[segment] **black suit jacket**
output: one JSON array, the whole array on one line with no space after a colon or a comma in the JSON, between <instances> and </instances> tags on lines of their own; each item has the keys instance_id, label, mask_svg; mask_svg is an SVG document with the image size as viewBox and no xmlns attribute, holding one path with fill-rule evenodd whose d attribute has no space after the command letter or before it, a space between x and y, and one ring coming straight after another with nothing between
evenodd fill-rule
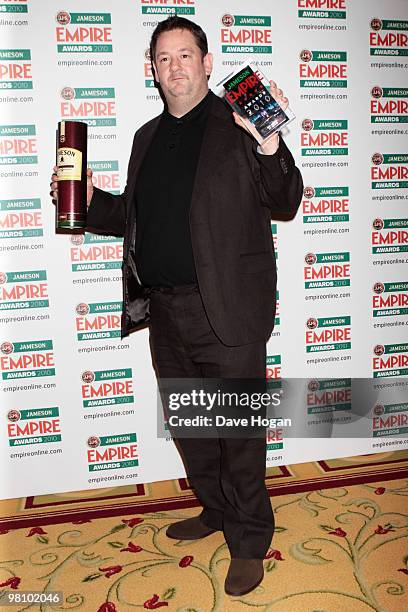
<instances>
[{"instance_id":1,"label":"black suit jacket","mask_svg":"<svg viewBox=\"0 0 408 612\"><path fill-rule=\"evenodd\" d=\"M202 144L193 190L190 213L190 224L193 253L200 292L209 321L219 339L230 347L268 339L273 329L276 297L276 265L270 224L273 214L294 216L301 200L303 185L299 170L295 166L292 155L281 139L277 153L271 156L256 153L257 143L246 132L235 125L231 113L222 100L214 95ZM149 294L138 281L135 257L136 215L135 186L143 158L161 118L157 117L140 128L135 134L128 168L127 185L122 195L113 195L95 188L88 214L88 229L95 232L124 236L122 336L149 323ZM160 182L160 168L156 179Z\"/></svg>"}]
</instances>

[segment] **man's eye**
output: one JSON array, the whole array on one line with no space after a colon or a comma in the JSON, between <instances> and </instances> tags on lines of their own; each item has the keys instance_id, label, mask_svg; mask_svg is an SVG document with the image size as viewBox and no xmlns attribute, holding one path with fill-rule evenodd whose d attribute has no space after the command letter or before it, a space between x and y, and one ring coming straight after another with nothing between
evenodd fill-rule
<instances>
[{"instance_id":1,"label":"man's eye","mask_svg":"<svg viewBox=\"0 0 408 612\"><path fill-rule=\"evenodd\" d=\"M167 57L163 57L160 59L160 63L164 63L168 61L168 58Z\"/></svg>"},{"instance_id":2,"label":"man's eye","mask_svg":"<svg viewBox=\"0 0 408 612\"><path fill-rule=\"evenodd\" d=\"M185 59L189 58L190 57L189 54L182 54L182 58Z\"/></svg>"}]
</instances>

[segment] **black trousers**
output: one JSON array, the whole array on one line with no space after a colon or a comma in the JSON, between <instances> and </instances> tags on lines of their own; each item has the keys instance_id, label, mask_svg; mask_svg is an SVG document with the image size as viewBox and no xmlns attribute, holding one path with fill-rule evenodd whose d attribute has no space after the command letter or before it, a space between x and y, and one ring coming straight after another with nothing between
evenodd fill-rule
<instances>
[{"instance_id":1,"label":"black trousers","mask_svg":"<svg viewBox=\"0 0 408 612\"><path fill-rule=\"evenodd\" d=\"M236 439L216 438L182 438L178 443L189 480L203 508L201 519L208 526L223 531L232 558L264 558L271 542L274 529L274 518L265 483L266 447L265 438ZM183 287L151 289L150 298L150 342L153 364L158 378L265 378L266 349L264 341L234 348L223 345L213 331L208 321L197 285Z\"/></svg>"}]
</instances>

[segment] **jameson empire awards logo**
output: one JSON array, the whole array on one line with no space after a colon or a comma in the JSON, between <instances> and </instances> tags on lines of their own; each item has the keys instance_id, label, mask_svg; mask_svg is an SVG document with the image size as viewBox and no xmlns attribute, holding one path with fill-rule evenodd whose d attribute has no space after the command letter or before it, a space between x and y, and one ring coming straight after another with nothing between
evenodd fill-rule
<instances>
[{"instance_id":1,"label":"jameson empire awards logo","mask_svg":"<svg viewBox=\"0 0 408 612\"><path fill-rule=\"evenodd\" d=\"M150 54L150 50L148 47L144 52L144 60L143 64L144 72L144 83L146 88L155 88L155 84L154 77L152 70L151 59Z\"/></svg>"},{"instance_id":2,"label":"jameson empire awards logo","mask_svg":"<svg viewBox=\"0 0 408 612\"><path fill-rule=\"evenodd\" d=\"M300 81L299 83L301 88L313 87L336 88L346 88L348 75L347 51L311 51L307 49L303 49L300 53L299 74Z\"/></svg>"},{"instance_id":3,"label":"jameson empire awards logo","mask_svg":"<svg viewBox=\"0 0 408 612\"><path fill-rule=\"evenodd\" d=\"M347 350L351 349L351 316L339 316L328 318L309 318L306 322L306 353L338 350Z\"/></svg>"},{"instance_id":4,"label":"jameson empire awards logo","mask_svg":"<svg viewBox=\"0 0 408 612\"><path fill-rule=\"evenodd\" d=\"M369 35L370 55L375 56L408 56L408 36L406 32L408 29L408 20L392 20L376 18L371 19L370 24L371 30Z\"/></svg>"},{"instance_id":5,"label":"jameson empire awards logo","mask_svg":"<svg viewBox=\"0 0 408 612\"><path fill-rule=\"evenodd\" d=\"M302 121L302 130L300 134L301 142L301 155L304 157L317 156L348 156L348 120L314 120L307 118Z\"/></svg>"},{"instance_id":6,"label":"jameson empire awards logo","mask_svg":"<svg viewBox=\"0 0 408 612\"><path fill-rule=\"evenodd\" d=\"M30 199L18 199L0 200L0 239L14 239L29 238L43 236L43 227L41 207L41 203L39 198L32 198Z\"/></svg>"},{"instance_id":7,"label":"jameson empire awards logo","mask_svg":"<svg viewBox=\"0 0 408 612\"><path fill-rule=\"evenodd\" d=\"M117 160L106 160L104 161L89 161L88 165L93 171L93 182L96 187L107 191L113 194L120 194L119 175L119 165Z\"/></svg>"},{"instance_id":8,"label":"jameson empire awards logo","mask_svg":"<svg viewBox=\"0 0 408 612\"><path fill-rule=\"evenodd\" d=\"M274 325L276 326L280 325L280 305L279 290L277 290L276 293L276 307Z\"/></svg>"},{"instance_id":9,"label":"jameson empire awards logo","mask_svg":"<svg viewBox=\"0 0 408 612\"><path fill-rule=\"evenodd\" d=\"M116 302L83 303L79 303L76 307L76 322L77 340L81 341L90 340L95 340L120 337L121 321L122 302L114 301Z\"/></svg>"},{"instance_id":10,"label":"jameson empire awards logo","mask_svg":"<svg viewBox=\"0 0 408 612\"><path fill-rule=\"evenodd\" d=\"M371 118L371 123L408 123L408 88L400 87L386 87L374 86L371 90L370 110Z\"/></svg>"},{"instance_id":11,"label":"jameson empire awards logo","mask_svg":"<svg viewBox=\"0 0 408 612\"><path fill-rule=\"evenodd\" d=\"M182 15L195 15L195 0L140 0L142 14L152 14L169 15L173 14Z\"/></svg>"},{"instance_id":12,"label":"jameson empire awards logo","mask_svg":"<svg viewBox=\"0 0 408 612\"><path fill-rule=\"evenodd\" d=\"M38 340L27 342L15 342L5 341L0 346L0 364L3 380L26 378L33 378L51 376L55 375L55 367L53 344L53 340Z\"/></svg>"},{"instance_id":13,"label":"jameson empire awards logo","mask_svg":"<svg viewBox=\"0 0 408 612\"><path fill-rule=\"evenodd\" d=\"M38 159L37 155L38 151L37 148L36 125L2 125L0 128L0 165L30 164L38 164Z\"/></svg>"},{"instance_id":14,"label":"jameson empire awards logo","mask_svg":"<svg viewBox=\"0 0 408 612\"><path fill-rule=\"evenodd\" d=\"M30 49L0 49L0 89L33 89L31 51Z\"/></svg>"},{"instance_id":15,"label":"jameson empire awards logo","mask_svg":"<svg viewBox=\"0 0 408 612\"><path fill-rule=\"evenodd\" d=\"M372 317L398 316L408 315L408 282L376 282L373 287L372 304Z\"/></svg>"},{"instance_id":16,"label":"jameson empire awards logo","mask_svg":"<svg viewBox=\"0 0 408 612\"><path fill-rule=\"evenodd\" d=\"M310 253L305 254L304 263L304 284L306 290L329 287L341 287L350 286L350 252Z\"/></svg>"},{"instance_id":17,"label":"jameson empire awards logo","mask_svg":"<svg viewBox=\"0 0 408 612\"><path fill-rule=\"evenodd\" d=\"M384 154L376 152L372 155L371 178L372 181L371 186L372 189L383 189L408 188L408 154Z\"/></svg>"},{"instance_id":18,"label":"jameson empire awards logo","mask_svg":"<svg viewBox=\"0 0 408 612\"><path fill-rule=\"evenodd\" d=\"M87 453L88 471L92 472L101 470L122 469L138 466L138 454L136 433L129 433L127 434L120 434L112 436L90 436L87 441Z\"/></svg>"},{"instance_id":19,"label":"jameson empire awards logo","mask_svg":"<svg viewBox=\"0 0 408 612\"><path fill-rule=\"evenodd\" d=\"M408 403L395 403L393 404L378 404L373 407L372 430L373 437L408 434Z\"/></svg>"},{"instance_id":20,"label":"jameson empire awards logo","mask_svg":"<svg viewBox=\"0 0 408 612\"><path fill-rule=\"evenodd\" d=\"M27 0L1 0L0 9L0 13L27 13L28 9Z\"/></svg>"},{"instance_id":21,"label":"jameson empire awards logo","mask_svg":"<svg viewBox=\"0 0 408 612\"><path fill-rule=\"evenodd\" d=\"M303 223L328 223L349 222L349 187L317 187L305 186L303 193L302 207L303 213Z\"/></svg>"},{"instance_id":22,"label":"jameson empire awards logo","mask_svg":"<svg viewBox=\"0 0 408 612\"><path fill-rule=\"evenodd\" d=\"M276 261L278 260L278 247L277 228L277 224L275 223L271 223L271 230L274 248Z\"/></svg>"},{"instance_id":23,"label":"jameson empire awards logo","mask_svg":"<svg viewBox=\"0 0 408 612\"><path fill-rule=\"evenodd\" d=\"M283 449L284 445L283 428L268 428L266 432L266 448L268 452L271 452Z\"/></svg>"},{"instance_id":24,"label":"jameson empire awards logo","mask_svg":"<svg viewBox=\"0 0 408 612\"><path fill-rule=\"evenodd\" d=\"M35 308L44 308L49 307L47 274L45 270L34 270L30 271L10 272L0 272L0 310L15 310Z\"/></svg>"},{"instance_id":25,"label":"jameson empire awards logo","mask_svg":"<svg viewBox=\"0 0 408 612\"><path fill-rule=\"evenodd\" d=\"M340 411L351 410L351 378L333 379L319 380L313 379L308 382L306 399L307 411L309 415Z\"/></svg>"},{"instance_id":26,"label":"jameson empire awards logo","mask_svg":"<svg viewBox=\"0 0 408 612\"><path fill-rule=\"evenodd\" d=\"M372 357L373 378L400 376L408 376L408 344L387 344L386 345L378 344L373 349L374 356Z\"/></svg>"},{"instance_id":27,"label":"jameson empire awards logo","mask_svg":"<svg viewBox=\"0 0 408 612\"><path fill-rule=\"evenodd\" d=\"M298 17L313 19L346 19L346 0L297 0L298 8Z\"/></svg>"},{"instance_id":28,"label":"jameson empire awards logo","mask_svg":"<svg viewBox=\"0 0 408 612\"><path fill-rule=\"evenodd\" d=\"M69 87L64 87L59 94L62 100L60 103L60 115L62 119L67 119L84 121L91 127L97 127L116 126L116 112L115 89L112 87L101 88Z\"/></svg>"},{"instance_id":29,"label":"jameson empire awards logo","mask_svg":"<svg viewBox=\"0 0 408 612\"><path fill-rule=\"evenodd\" d=\"M7 414L7 433L10 446L16 446L38 444L62 442L59 410L58 406L50 408L42 408L18 410L10 410Z\"/></svg>"},{"instance_id":30,"label":"jameson empire awards logo","mask_svg":"<svg viewBox=\"0 0 408 612\"><path fill-rule=\"evenodd\" d=\"M81 378L82 382L81 391L84 408L90 408L109 405L114 405L134 403L133 389L132 368L126 368L118 370L107 370L95 371L87 370L82 373Z\"/></svg>"},{"instance_id":31,"label":"jameson empire awards logo","mask_svg":"<svg viewBox=\"0 0 408 612\"><path fill-rule=\"evenodd\" d=\"M63 11L59 11L56 16L57 27L55 29L57 48L57 53L112 53L112 38L111 13L78 13Z\"/></svg>"},{"instance_id":32,"label":"jameson empire awards logo","mask_svg":"<svg viewBox=\"0 0 408 612\"><path fill-rule=\"evenodd\" d=\"M408 252L408 219L404 218L397 218L389 219L375 218L372 224L372 232L371 236L372 250L372 254L384 254L391 253Z\"/></svg>"},{"instance_id":33,"label":"jameson empire awards logo","mask_svg":"<svg viewBox=\"0 0 408 612\"><path fill-rule=\"evenodd\" d=\"M275 355L268 355L266 359L266 379L269 387L269 382L275 382L281 379L281 354Z\"/></svg>"},{"instance_id":34,"label":"jameson empire awards logo","mask_svg":"<svg viewBox=\"0 0 408 612\"><path fill-rule=\"evenodd\" d=\"M99 236L92 234L77 234L70 237L71 246L70 251L71 268L73 272L82 272L104 270L121 269L123 254L123 239L114 237Z\"/></svg>"},{"instance_id":35,"label":"jameson empire awards logo","mask_svg":"<svg viewBox=\"0 0 408 612\"><path fill-rule=\"evenodd\" d=\"M220 38L221 40L221 49L223 53L272 53L271 26L271 16L223 14L221 18Z\"/></svg>"}]
</instances>

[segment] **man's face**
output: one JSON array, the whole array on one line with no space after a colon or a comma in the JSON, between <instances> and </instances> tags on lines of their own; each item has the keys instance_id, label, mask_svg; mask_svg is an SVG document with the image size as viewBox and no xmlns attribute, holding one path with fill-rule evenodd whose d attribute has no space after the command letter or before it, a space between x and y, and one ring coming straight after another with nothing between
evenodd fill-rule
<instances>
[{"instance_id":1,"label":"man's face","mask_svg":"<svg viewBox=\"0 0 408 612\"><path fill-rule=\"evenodd\" d=\"M212 65L212 55L208 54L203 57L193 35L189 30L177 29L167 32L162 32L157 41L155 57L153 64L155 78L160 85L166 100L170 103L178 98L187 98L193 101L198 100L204 96L208 88L207 76L211 75Z\"/></svg>"}]
</instances>

